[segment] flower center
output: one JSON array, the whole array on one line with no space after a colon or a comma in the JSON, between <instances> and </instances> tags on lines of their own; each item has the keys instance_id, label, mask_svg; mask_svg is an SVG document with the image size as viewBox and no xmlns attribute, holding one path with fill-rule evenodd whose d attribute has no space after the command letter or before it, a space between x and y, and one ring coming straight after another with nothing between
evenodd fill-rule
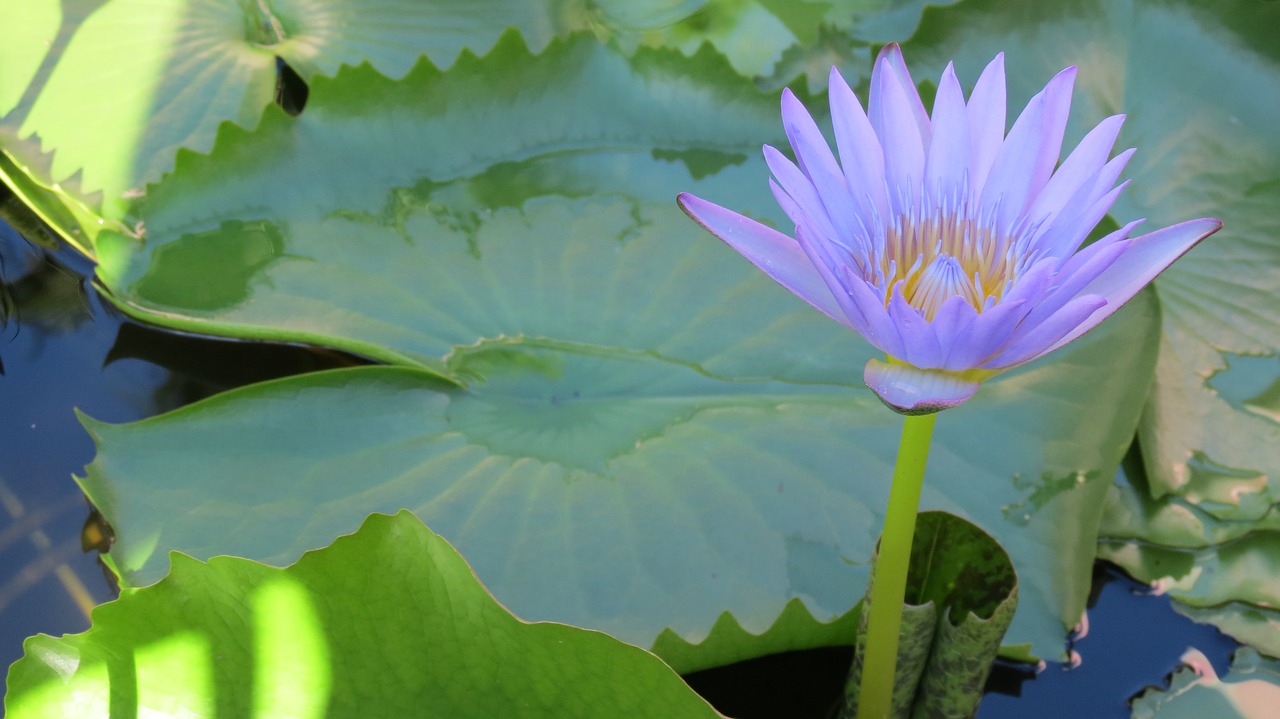
<instances>
[{"instance_id":1,"label":"flower center","mask_svg":"<svg viewBox=\"0 0 1280 719\"><path fill-rule=\"evenodd\" d=\"M945 301L955 296L962 296L980 313L999 301L1018 275L1026 258L1018 251L1019 243L996 235L989 225L962 212L941 211L926 217L904 216L887 227L877 260L878 280L887 306L895 287L900 288L904 299L921 312L927 321L932 321Z\"/></svg>"}]
</instances>

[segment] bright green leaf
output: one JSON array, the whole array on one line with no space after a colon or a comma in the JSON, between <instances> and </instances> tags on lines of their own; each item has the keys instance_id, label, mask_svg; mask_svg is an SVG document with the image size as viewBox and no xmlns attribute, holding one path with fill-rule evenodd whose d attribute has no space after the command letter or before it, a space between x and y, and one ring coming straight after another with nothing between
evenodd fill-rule
<instances>
[{"instance_id":1,"label":"bright green leaf","mask_svg":"<svg viewBox=\"0 0 1280 719\"><path fill-rule=\"evenodd\" d=\"M25 2L7 5L2 12L7 32L0 44L0 96L0 117L6 115L17 105L50 49L55 38L61 19L61 8L59 4L50 2Z\"/></svg>"},{"instance_id":2,"label":"bright green leaf","mask_svg":"<svg viewBox=\"0 0 1280 719\"><path fill-rule=\"evenodd\" d=\"M42 635L26 640L25 657L10 668L5 714L13 719L124 716L345 717L390 716L507 717L717 717L715 712L656 657L599 633L556 624L526 624L510 614L487 593L458 552L407 512L369 517L359 531L280 570L234 557L218 557L204 563L173 553L171 574L153 587L124 591L120 599L97 608L89 631L56 639Z\"/></svg>"}]
</instances>

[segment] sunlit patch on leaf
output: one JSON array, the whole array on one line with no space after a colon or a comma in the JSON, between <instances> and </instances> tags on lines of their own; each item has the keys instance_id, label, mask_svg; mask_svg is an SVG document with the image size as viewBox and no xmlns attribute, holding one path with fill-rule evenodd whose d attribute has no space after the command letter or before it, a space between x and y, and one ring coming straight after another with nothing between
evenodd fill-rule
<instances>
[{"instance_id":1,"label":"sunlit patch on leaf","mask_svg":"<svg viewBox=\"0 0 1280 719\"><path fill-rule=\"evenodd\" d=\"M9 669L5 713L14 719L105 716L120 713L173 716L290 716L305 719L327 716L576 717L718 717L716 712L655 656L599 633L562 625L524 623L494 601L456 551L407 512L369 517L357 532L280 569L233 557L216 557L205 563L174 553L170 575L153 587L125 591L120 599L97 608L89 631L60 638L39 635L26 641L26 656Z\"/></svg>"}]
</instances>

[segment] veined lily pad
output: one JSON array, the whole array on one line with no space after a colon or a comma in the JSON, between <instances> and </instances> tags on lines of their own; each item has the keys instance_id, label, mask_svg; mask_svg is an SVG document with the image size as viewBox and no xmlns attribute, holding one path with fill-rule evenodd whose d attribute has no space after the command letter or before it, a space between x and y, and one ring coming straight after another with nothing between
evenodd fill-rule
<instances>
[{"instance_id":1,"label":"veined lily pad","mask_svg":"<svg viewBox=\"0 0 1280 719\"><path fill-rule=\"evenodd\" d=\"M100 451L83 484L118 532L110 558L129 584L149 584L166 572L165 552L176 549L200 557L229 553L282 564L356 526L367 513L409 507L459 547L501 601L525 618L557 620L603 630L646 647L667 629L684 643L673 660L681 671L723 663L749 652L741 635L724 646L703 641L725 611L748 633L763 633L796 598L820 623L833 621L853 609L867 578L867 559L880 528L899 422L866 391L838 378L766 379L718 373L656 355L530 340L496 340L459 351L447 367L470 384L456 388L417 368L360 368L301 376L237 390L154 419L120 427L89 422ZM1080 447L1105 447L1116 457L1126 436L1098 422L1097 401L1134 391L1120 380L1152 357L1135 338L1154 332L1150 302L1140 301L1100 334L1074 347L1053 365L1040 364L992 384L977 398L939 423L923 505L962 514L1003 539L1023 577L1023 605L1007 640L1056 657L1065 623L1079 618L1088 586L1096 518L1107 475L1068 468L1105 465L1107 455L1082 456ZM829 637L809 630L789 643L770 636L760 641L776 649L849 641L848 624L836 624ZM762 278L741 302L759 292L804 314L807 310Z\"/></svg>"}]
</instances>

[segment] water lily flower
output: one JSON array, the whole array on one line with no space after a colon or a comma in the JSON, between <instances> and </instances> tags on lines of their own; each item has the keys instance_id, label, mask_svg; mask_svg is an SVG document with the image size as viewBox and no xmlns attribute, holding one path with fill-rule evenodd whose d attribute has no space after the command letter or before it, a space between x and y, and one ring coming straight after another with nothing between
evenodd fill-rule
<instances>
[{"instance_id":1,"label":"water lily flower","mask_svg":"<svg viewBox=\"0 0 1280 719\"><path fill-rule=\"evenodd\" d=\"M782 95L782 120L796 163L771 146L764 146L774 196L795 227L795 238L686 192L677 200L686 213L793 293L842 324L860 333L887 357L866 363L864 381L887 405L905 414L928 414L966 402L984 380L1042 356L1074 340L1106 319L1181 255L1222 226L1218 219L1196 219L1131 239L1137 220L1082 248L1084 241L1128 183L1116 183L1133 150L1109 157L1124 118L1118 114L1099 123L1059 165L1076 68L1063 70L1032 98L1007 134L1003 54L986 66L967 101L950 64L939 81L932 114L927 113L898 46L891 43L880 52L872 72L867 112L834 67L828 88L838 161L809 113L788 89Z\"/></svg>"}]
</instances>

